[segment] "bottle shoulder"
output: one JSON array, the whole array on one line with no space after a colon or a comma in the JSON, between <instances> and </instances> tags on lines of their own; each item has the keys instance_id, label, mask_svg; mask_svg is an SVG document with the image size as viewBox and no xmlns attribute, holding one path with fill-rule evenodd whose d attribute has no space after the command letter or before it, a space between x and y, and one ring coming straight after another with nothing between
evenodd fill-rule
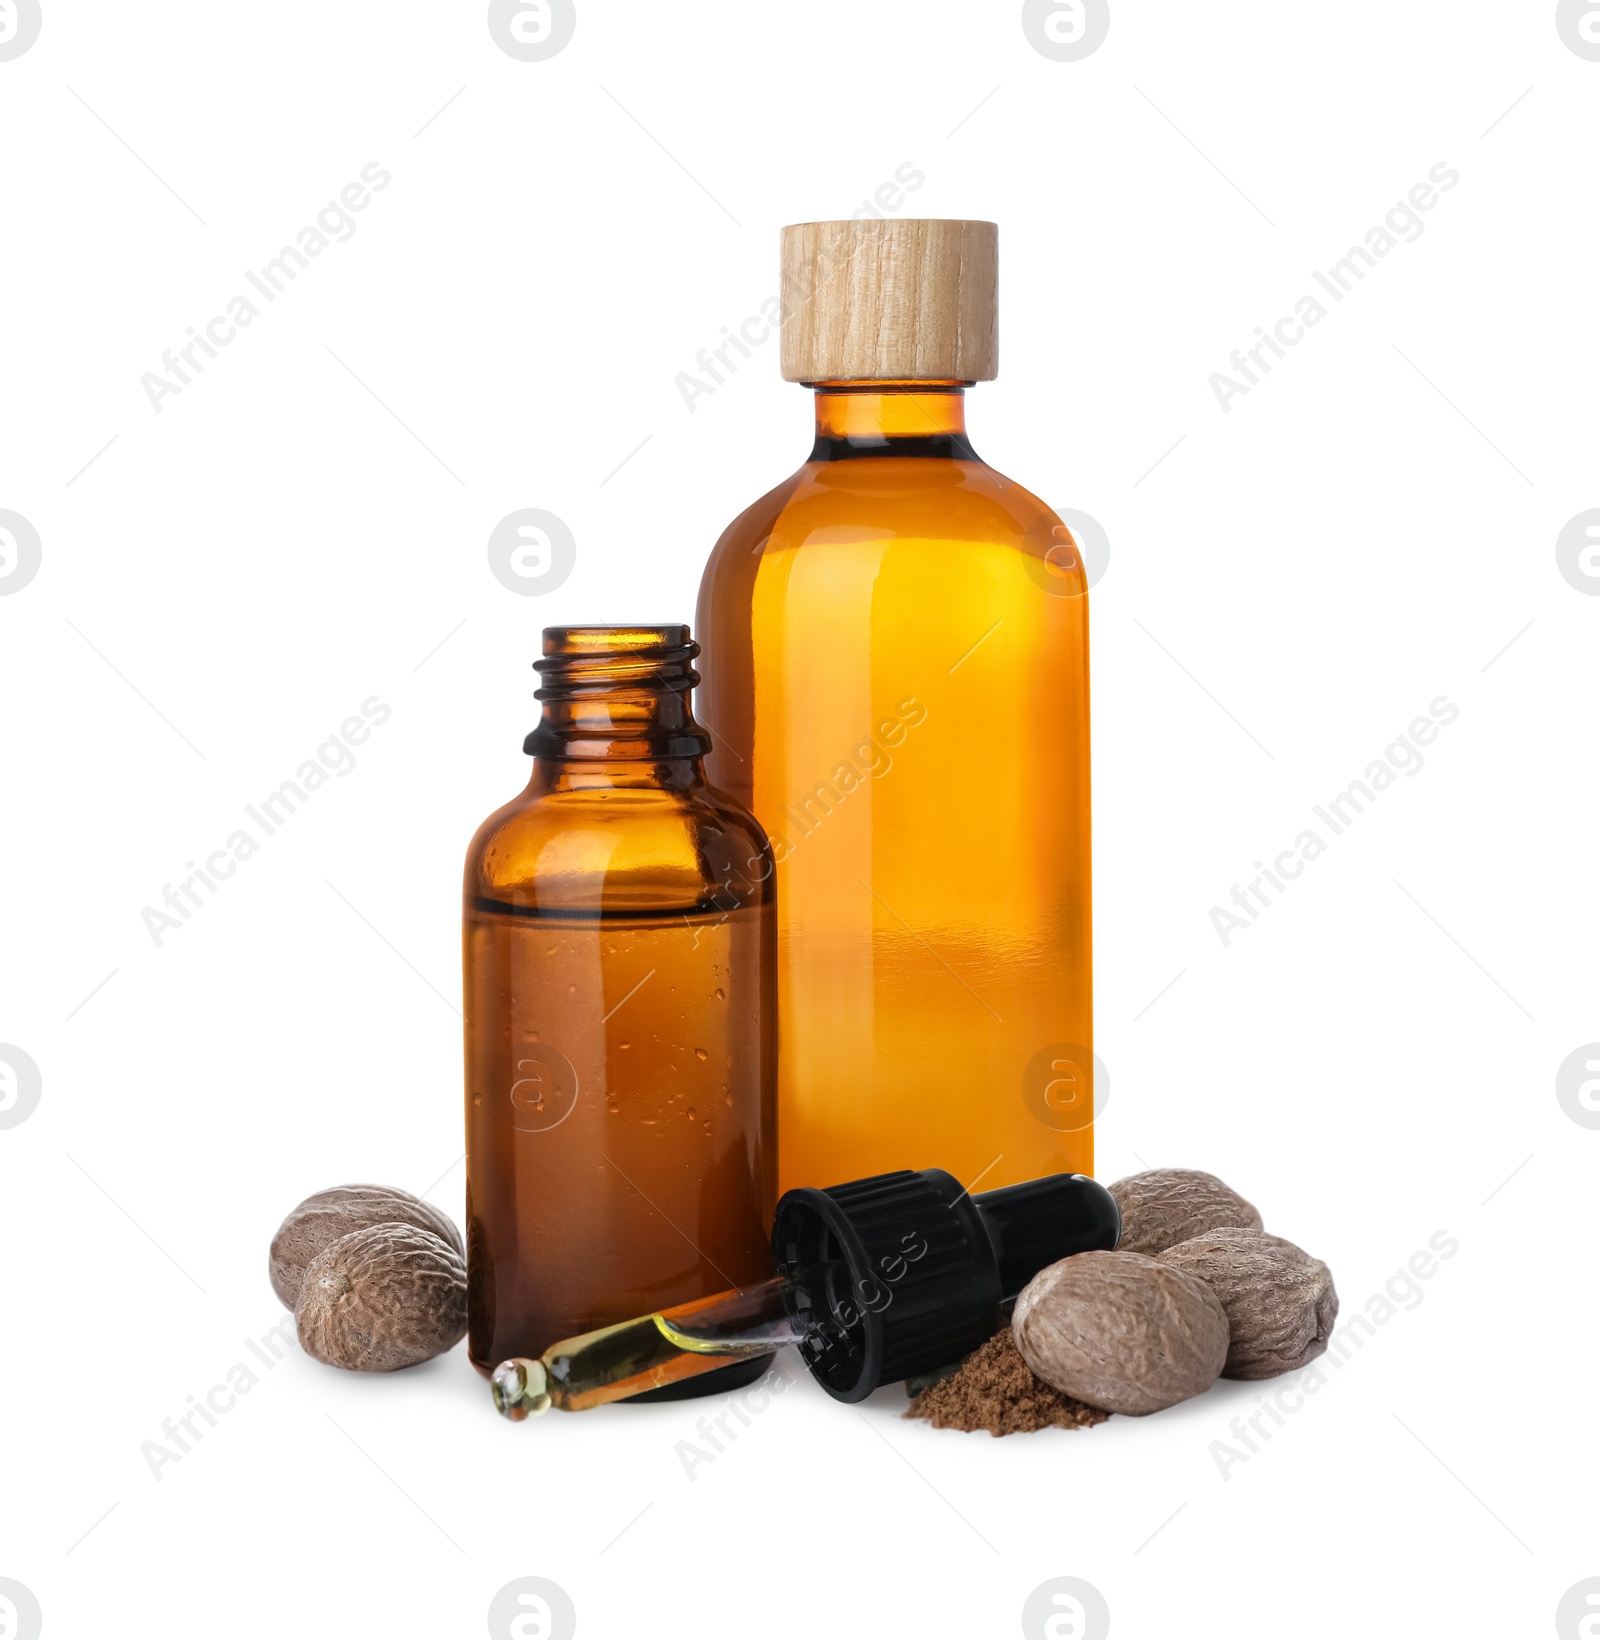
<instances>
[{"instance_id":1,"label":"bottle shoulder","mask_svg":"<svg viewBox=\"0 0 1600 1640\"><path fill-rule=\"evenodd\" d=\"M720 534L709 555L703 578L702 590L712 587L731 572L736 575L783 515L797 487L805 482L809 469L817 464L808 462L787 478L773 487L732 519Z\"/></svg>"},{"instance_id":2,"label":"bottle shoulder","mask_svg":"<svg viewBox=\"0 0 1600 1640\"><path fill-rule=\"evenodd\" d=\"M644 784L594 785L552 790L537 774L529 787L486 819L474 835L465 861L464 890L467 902L486 900L525 906L582 904L599 910L625 901L630 909L676 909L700 904L729 882L739 900L760 901L760 886L771 879L770 850L764 832L749 811L715 788L701 783L677 790Z\"/></svg>"},{"instance_id":3,"label":"bottle shoulder","mask_svg":"<svg viewBox=\"0 0 1600 1640\"><path fill-rule=\"evenodd\" d=\"M969 539L1048 551L1062 522L1052 508L1031 491L983 461L884 456L838 461L810 461L730 523L715 547L712 560L742 560L767 548L800 548L812 541L837 542L843 529L858 528L875 535Z\"/></svg>"}]
</instances>

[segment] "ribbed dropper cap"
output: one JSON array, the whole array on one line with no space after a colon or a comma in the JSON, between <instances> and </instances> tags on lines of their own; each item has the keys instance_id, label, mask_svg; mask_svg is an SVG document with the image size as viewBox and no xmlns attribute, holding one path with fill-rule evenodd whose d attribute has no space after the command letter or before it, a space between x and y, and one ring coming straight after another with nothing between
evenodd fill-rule
<instances>
[{"instance_id":1,"label":"ribbed dropper cap","mask_svg":"<svg viewBox=\"0 0 1600 1640\"><path fill-rule=\"evenodd\" d=\"M891 1173L826 1189L792 1189L778 1203L773 1235L774 1264L791 1285L796 1315L807 1327L801 1355L821 1387L841 1402L862 1401L879 1386L958 1361L999 1329L1003 1308L1041 1268L1078 1252L1116 1247L1121 1221L1111 1194L1086 1175L1053 1175L971 1197L948 1172L929 1169Z\"/></svg>"}]
</instances>

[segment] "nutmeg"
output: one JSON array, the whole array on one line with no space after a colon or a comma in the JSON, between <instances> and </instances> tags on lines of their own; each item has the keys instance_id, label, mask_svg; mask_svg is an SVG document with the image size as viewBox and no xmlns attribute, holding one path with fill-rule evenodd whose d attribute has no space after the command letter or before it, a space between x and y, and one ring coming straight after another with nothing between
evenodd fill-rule
<instances>
[{"instance_id":1,"label":"nutmeg","mask_svg":"<svg viewBox=\"0 0 1600 1640\"><path fill-rule=\"evenodd\" d=\"M1122 1231L1117 1250L1154 1255L1171 1246L1216 1228L1231 1227L1261 1230L1263 1219L1255 1207L1210 1173L1184 1169L1155 1169L1130 1176L1108 1186L1122 1216Z\"/></svg>"},{"instance_id":2,"label":"nutmeg","mask_svg":"<svg viewBox=\"0 0 1600 1640\"><path fill-rule=\"evenodd\" d=\"M381 1223L404 1223L432 1232L464 1256L460 1233L450 1218L431 1204L402 1190L371 1185L357 1184L325 1190L302 1201L282 1222L270 1245L269 1268L273 1288L288 1310L296 1310L305 1269L326 1248L347 1233Z\"/></svg>"},{"instance_id":3,"label":"nutmeg","mask_svg":"<svg viewBox=\"0 0 1600 1640\"><path fill-rule=\"evenodd\" d=\"M339 1238L314 1258L305 1273L296 1312L298 1339L308 1354L330 1365L356 1371L392 1371L423 1362L455 1346L467 1329L466 1267L461 1252L430 1231L394 1221L364 1228Z\"/></svg>"},{"instance_id":4,"label":"nutmeg","mask_svg":"<svg viewBox=\"0 0 1600 1640\"><path fill-rule=\"evenodd\" d=\"M1203 1280L1219 1298L1230 1324L1230 1343L1222 1376L1246 1380L1266 1379L1302 1367L1324 1353L1338 1312L1338 1299L1329 1267L1290 1242L1255 1229L1221 1228L1170 1247L1158 1255L1160 1261Z\"/></svg>"},{"instance_id":5,"label":"nutmeg","mask_svg":"<svg viewBox=\"0 0 1600 1640\"><path fill-rule=\"evenodd\" d=\"M1136 1252L1087 1251L1062 1260L1038 1273L1017 1298L1012 1328L1020 1353L1035 1373L1061 1393L1110 1412L1142 1416L1206 1391L1220 1374L1227 1354L1230 1328L1220 1300L1204 1282L1176 1267Z\"/></svg>"}]
</instances>

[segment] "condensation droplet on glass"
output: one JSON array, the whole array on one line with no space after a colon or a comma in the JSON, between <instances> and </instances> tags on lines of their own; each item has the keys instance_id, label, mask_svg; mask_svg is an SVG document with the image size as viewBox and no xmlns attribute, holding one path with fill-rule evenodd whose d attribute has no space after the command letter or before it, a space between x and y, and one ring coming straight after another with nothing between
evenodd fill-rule
<instances>
[{"instance_id":1,"label":"condensation droplet on glass","mask_svg":"<svg viewBox=\"0 0 1600 1640\"><path fill-rule=\"evenodd\" d=\"M694 1107L688 1106L685 1113L690 1122L694 1120L696 1115Z\"/></svg>"},{"instance_id":2,"label":"condensation droplet on glass","mask_svg":"<svg viewBox=\"0 0 1600 1640\"><path fill-rule=\"evenodd\" d=\"M726 995L724 990L719 986L714 993L716 1000L721 1002L726 1000Z\"/></svg>"},{"instance_id":3,"label":"condensation droplet on glass","mask_svg":"<svg viewBox=\"0 0 1600 1640\"><path fill-rule=\"evenodd\" d=\"M697 1047L694 1051L697 1058L702 1061L707 1061L709 1057L707 1050Z\"/></svg>"}]
</instances>

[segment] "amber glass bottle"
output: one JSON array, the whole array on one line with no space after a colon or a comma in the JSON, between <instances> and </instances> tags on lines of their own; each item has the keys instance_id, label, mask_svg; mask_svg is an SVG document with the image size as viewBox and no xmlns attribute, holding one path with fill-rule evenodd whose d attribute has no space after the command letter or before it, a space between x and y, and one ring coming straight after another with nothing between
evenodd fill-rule
<instances>
[{"instance_id":1,"label":"amber glass bottle","mask_svg":"<svg viewBox=\"0 0 1600 1640\"><path fill-rule=\"evenodd\" d=\"M1044 503L979 460L967 438L963 386L994 375L994 229L989 223L814 223L785 231L784 375L815 387L816 434L809 461L727 527L704 572L697 619L705 654L699 712L715 736L711 778L754 810L771 839L779 875L780 1187L827 1185L899 1167L938 1166L986 1189L1057 1170L1091 1173L1093 1088L1090 904L1088 617L1084 570L1072 536Z\"/></svg>"},{"instance_id":2,"label":"amber glass bottle","mask_svg":"<svg viewBox=\"0 0 1600 1640\"><path fill-rule=\"evenodd\" d=\"M775 1197L774 877L769 846L750 813L706 782L701 761L709 739L689 707L697 649L684 626L548 629L541 662L543 719L524 745L536 760L527 790L482 824L467 855L464 891L465 1039L470 1358L485 1373L506 1357L537 1354L560 1339L771 1275L768 1240ZM729 1387L720 1373L699 1392Z\"/></svg>"}]
</instances>

